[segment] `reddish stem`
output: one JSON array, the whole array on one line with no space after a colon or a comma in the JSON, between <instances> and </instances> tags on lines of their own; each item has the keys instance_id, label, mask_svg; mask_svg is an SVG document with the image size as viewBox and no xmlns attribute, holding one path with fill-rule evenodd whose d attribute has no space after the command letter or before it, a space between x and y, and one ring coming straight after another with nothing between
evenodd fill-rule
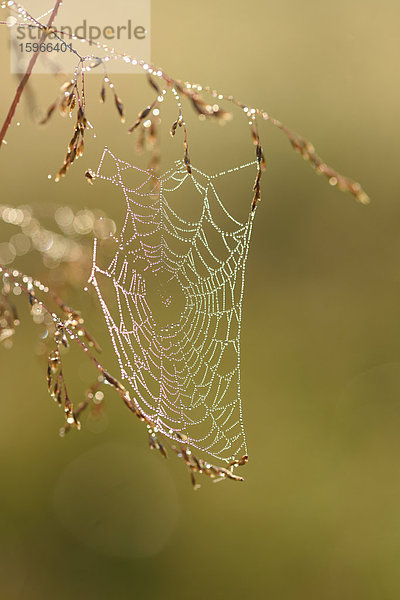
<instances>
[{"instance_id":1,"label":"reddish stem","mask_svg":"<svg viewBox=\"0 0 400 600\"><path fill-rule=\"evenodd\" d=\"M18 86L15 95L4 122L0 134L0 148L2 147L4 138L14 116L18 104L24 89L31 75L40 52L40 44L44 42L49 32L49 29L54 21L55 18L62 0L56 0L55 4L48 22L46 28L44 28L40 39L37 52L34 53L28 65L27 69Z\"/></svg>"}]
</instances>

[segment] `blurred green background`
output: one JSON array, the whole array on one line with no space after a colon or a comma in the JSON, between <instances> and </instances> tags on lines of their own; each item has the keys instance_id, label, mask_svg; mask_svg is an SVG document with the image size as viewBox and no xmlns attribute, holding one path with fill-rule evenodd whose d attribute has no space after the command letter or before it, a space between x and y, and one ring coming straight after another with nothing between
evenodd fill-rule
<instances>
[{"instance_id":1,"label":"blurred green background","mask_svg":"<svg viewBox=\"0 0 400 600\"><path fill-rule=\"evenodd\" d=\"M243 484L202 482L201 491L194 493L180 461L166 460L147 451L145 432L111 392L107 395L107 412L99 428L83 421L83 431L59 439L62 415L47 395L43 364L33 351L38 336L23 302L19 304L22 322L11 351L0 349L1 398L0 441L1 484L0 505L0 597L5 600L143 598L269 598L275 600L394 600L400 597L400 247L398 75L400 6L393 0L282 1L245 4L236 0L191 2L152 0L152 60L177 78L207 84L265 110L311 140L326 161L363 184L373 201L367 208L329 186L293 153L284 137L265 123L260 131L268 162L248 263L242 339L242 389L250 459ZM57 187L47 176L60 168L73 124L58 117L41 130L29 115L33 102L43 109L56 97L59 82L47 75L32 77L33 101L20 104L17 117L22 126L11 128L0 157L1 203L101 208L119 222L125 211L106 185L87 186L82 175L87 167L96 168L104 140L122 158L135 161L134 143L119 123L114 107L101 107L96 100L101 81L94 76L89 85L94 95L90 116L100 133L78 165ZM252 159L254 151L241 114L225 127L198 123L189 107L192 163L211 173ZM142 75L114 77L130 123L151 95ZM78 291L67 299L90 314L89 321L105 347L103 360L116 372L112 351L95 300ZM5 116L17 82L9 73L8 31L0 29L1 75L0 114ZM234 212L247 211L252 193L233 183L223 201ZM168 139L169 122L163 122L163 167L181 156L180 141ZM76 395L86 381L79 353L70 357ZM34 272L40 261L30 258L15 264Z\"/></svg>"}]
</instances>

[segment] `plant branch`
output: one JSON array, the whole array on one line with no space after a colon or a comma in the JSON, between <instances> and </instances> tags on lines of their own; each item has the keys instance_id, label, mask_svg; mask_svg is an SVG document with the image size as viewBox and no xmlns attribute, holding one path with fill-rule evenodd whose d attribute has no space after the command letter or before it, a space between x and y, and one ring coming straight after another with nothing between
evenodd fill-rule
<instances>
[{"instance_id":1,"label":"plant branch","mask_svg":"<svg viewBox=\"0 0 400 600\"><path fill-rule=\"evenodd\" d=\"M57 14L59 7L63 0L56 0L55 4L48 22L47 26L43 27L42 35L41 35L38 46L38 50L33 55L28 65L27 69L18 86L13 100L0 132L0 148L2 147L4 138L14 116L16 109L26 85L31 75L37 60L40 53L40 44L42 44L46 38Z\"/></svg>"}]
</instances>

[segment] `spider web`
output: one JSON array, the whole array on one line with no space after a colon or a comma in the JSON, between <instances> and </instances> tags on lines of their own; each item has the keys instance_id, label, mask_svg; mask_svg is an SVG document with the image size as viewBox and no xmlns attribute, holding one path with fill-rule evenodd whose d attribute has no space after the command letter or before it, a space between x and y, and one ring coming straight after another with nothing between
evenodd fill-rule
<instances>
[{"instance_id":1,"label":"spider web","mask_svg":"<svg viewBox=\"0 0 400 600\"><path fill-rule=\"evenodd\" d=\"M113 238L117 248L112 259L104 269L98 265L99 245L95 239L92 271L89 281L95 287L120 367L122 379L129 382L135 401L160 432L177 441L182 435L187 443L218 459L228 462L247 453L240 394L240 339L245 268L255 212L251 212L245 222L238 221L226 210L216 191L215 182L218 178L254 165L254 162L209 177L194 167L190 175L182 161L177 161L174 167L161 176L139 168L119 159L105 148L95 177L119 187L124 196L127 210L121 233ZM191 220L182 216L183 202L173 202L178 189L183 196L185 205L198 212ZM106 173L105 163L110 163L114 164L110 174Z\"/></svg>"}]
</instances>

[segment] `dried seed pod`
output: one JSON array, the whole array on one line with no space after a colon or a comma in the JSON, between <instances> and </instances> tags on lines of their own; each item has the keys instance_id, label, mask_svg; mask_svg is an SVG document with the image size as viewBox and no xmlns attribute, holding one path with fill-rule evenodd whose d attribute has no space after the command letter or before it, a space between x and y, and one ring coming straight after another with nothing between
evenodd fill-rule
<instances>
[{"instance_id":1,"label":"dried seed pod","mask_svg":"<svg viewBox=\"0 0 400 600\"><path fill-rule=\"evenodd\" d=\"M151 87L156 91L158 95L161 93L161 90L149 73L147 73L147 79Z\"/></svg>"},{"instance_id":2,"label":"dried seed pod","mask_svg":"<svg viewBox=\"0 0 400 600\"><path fill-rule=\"evenodd\" d=\"M78 147L74 146L71 151L70 154L70 161L71 165L73 163L77 153L77 148Z\"/></svg>"},{"instance_id":3,"label":"dried seed pod","mask_svg":"<svg viewBox=\"0 0 400 600\"><path fill-rule=\"evenodd\" d=\"M233 460L230 464L229 462L228 468L246 465L248 461L248 455L245 455L240 458L235 460Z\"/></svg>"},{"instance_id":4,"label":"dried seed pod","mask_svg":"<svg viewBox=\"0 0 400 600\"><path fill-rule=\"evenodd\" d=\"M58 98L48 109L45 117L40 121L39 120L39 125L43 125L48 122L51 117L53 114L59 102Z\"/></svg>"},{"instance_id":5,"label":"dried seed pod","mask_svg":"<svg viewBox=\"0 0 400 600\"><path fill-rule=\"evenodd\" d=\"M256 146L259 142L259 136L256 130L252 125L251 128L251 133L253 141L253 142Z\"/></svg>"},{"instance_id":6,"label":"dried seed pod","mask_svg":"<svg viewBox=\"0 0 400 600\"><path fill-rule=\"evenodd\" d=\"M67 81L60 87L60 91L63 92L69 91L73 86L74 85L74 81Z\"/></svg>"},{"instance_id":7,"label":"dried seed pod","mask_svg":"<svg viewBox=\"0 0 400 600\"><path fill-rule=\"evenodd\" d=\"M194 474L192 470L190 470L190 476L192 485L194 490L197 491L200 487L199 483L198 485L197 483Z\"/></svg>"},{"instance_id":8,"label":"dried seed pod","mask_svg":"<svg viewBox=\"0 0 400 600\"><path fill-rule=\"evenodd\" d=\"M65 347L68 348L69 344L62 325L59 325L54 333L54 341L55 341L57 345L61 344Z\"/></svg>"},{"instance_id":9,"label":"dried seed pod","mask_svg":"<svg viewBox=\"0 0 400 600\"><path fill-rule=\"evenodd\" d=\"M190 175L192 172L192 170L189 155L187 142L185 142L184 161L185 164L188 172Z\"/></svg>"},{"instance_id":10,"label":"dried seed pod","mask_svg":"<svg viewBox=\"0 0 400 600\"><path fill-rule=\"evenodd\" d=\"M33 306L36 300L36 298L33 291L31 289L29 292L29 297L28 295L29 301L31 306Z\"/></svg>"},{"instance_id":11,"label":"dried seed pod","mask_svg":"<svg viewBox=\"0 0 400 600\"><path fill-rule=\"evenodd\" d=\"M151 110L151 108L152 107L148 106L140 113L138 118L141 120L148 116Z\"/></svg>"},{"instance_id":12,"label":"dried seed pod","mask_svg":"<svg viewBox=\"0 0 400 600\"><path fill-rule=\"evenodd\" d=\"M177 120L172 124L170 132L171 137L173 137L175 136L178 125L178 120Z\"/></svg>"},{"instance_id":13,"label":"dried seed pod","mask_svg":"<svg viewBox=\"0 0 400 600\"><path fill-rule=\"evenodd\" d=\"M182 446L181 445L180 451L183 459L185 463L189 466L191 465L190 456L189 452Z\"/></svg>"},{"instance_id":14,"label":"dried seed pod","mask_svg":"<svg viewBox=\"0 0 400 600\"><path fill-rule=\"evenodd\" d=\"M103 62L102 58L98 57L95 57L92 63L91 62L89 66L91 70L97 67L103 63Z\"/></svg>"},{"instance_id":15,"label":"dried seed pod","mask_svg":"<svg viewBox=\"0 0 400 600\"><path fill-rule=\"evenodd\" d=\"M198 95L191 95L190 98L192 102L194 108L199 115L210 116L213 112L213 110L211 106L205 103L203 99Z\"/></svg>"},{"instance_id":16,"label":"dried seed pod","mask_svg":"<svg viewBox=\"0 0 400 600\"><path fill-rule=\"evenodd\" d=\"M123 123L125 122L124 109L123 105L120 99L116 93L115 92L114 97L116 107L121 119L121 122Z\"/></svg>"},{"instance_id":17,"label":"dried seed pod","mask_svg":"<svg viewBox=\"0 0 400 600\"><path fill-rule=\"evenodd\" d=\"M73 90L66 98L66 105L67 107L71 107L71 104L74 99L75 101L75 95Z\"/></svg>"},{"instance_id":18,"label":"dried seed pod","mask_svg":"<svg viewBox=\"0 0 400 600\"><path fill-rule=\"evenodd\" d=\"M61 102L59 106L59 111L61 115L61 116L65 117L68 111L68 107L66 106L66 102Z\"/></svg>"},{"instance_id":19,"label":"dried seed pod","mask_svg":"<svg viewBox=\"0 0 400 600\"><path fill-rule=\"evenodd\" d=\"M166 450L163 444L159 441L158 442L158 448L161 454L166 458L168 457L167 454Z\"/></svg>"},{"instance_id":20,"label":"dried seed pod","mask_svg":"<svg viewBox=\"0 0 400 600\"><path fill-rule=\"evenodd\" d=\"M66 173L68 168L67 164L64 164L58 172L55 178L55 183L59 182L61 178L65 176Z\"/></svg>"},{"instance_id":21,"label":"dried seed pod","mask_svg":"<svg viewBox=\"0 0 400 600\"><path fill-rule=\"evenodd\" d=\"M56 402L61 406L62 404L62 391L61 387L59 387L58 381L57 381L52 393L51 394L51 395Z\"/></svg>"},{"instance_id":22,"label":"dried seed pod","mask_svg":"<svg viewBox=\"0 0 400 600\"><path fill-rule=\"evenodd\" d=\"M146 129L142 128L139 133L136 143L136 149L138 153L140 153L144 151L146 138Z\"/></svg>"},{"instance_id":23,"label":"dried seed pod","mask_svg":"<svg viewBox=\"0 0 400 600\"><path fill-rule=\"evenodd\" d=\"M202 467L200 463L200 462L195 455L192 455L192 459L195 465L195 466L199 472L202 472Z\"/></svg>"},{"instance_id":24,"label":"dried seed pod","mask_svg":"<svg viewBox=\"0 0 400 600\"><path fill-rule=\"evenodd\" d=\"M84 112L81 106L79 106L77 113L77 123L83 123L84 119Z\"/></svg>"},{"instance_id":25,"label":"dried seed pod","mask_svg":"<svg viewBox=\"0 0 400 600\"><path fill-rule=\"evenodd\" d=\"M59 386L58 379L57 379L53 387L52 394L55 396L57 396L57 394L59 391Z\"/></svg>"},{"instance_id":26,"label":"dried seed pod","mask_svg":"<svg viewBox=\"0 0 400 600\"><path fill-rule=\"evenodd\" d=\"M148 106L139 113L138 118L134 125L132 125L128 131L128 133L132 133L140 124L149 114L152 108L151 106Z\"/></svg>"},{"instance_id":27,"label":"dried seed pod","mask_svg":"<svg viewBox=\"0 0 400 600\"><path fill-rule=\"evenodd\" d=\"M73 97L70 104L70 111L71 113L74 109L76 105L76 98L74 94L73 93Z\"/></svg>"},{"instance_id":28,"label":"dried seed pod","mask_svg":"<svg viewBox=\"0 0 400 600\"><path fill-rule=\"evenodd\" d=\"M80 131L78 127L74 130L74 134L70 141L68 145L68 151L70 152L75 145L79 135L80 135Z\"/></svg>"},{"instance_id":29,"label":"dried seed pod","mask_svg":"<svg viewBox=\"0 0 400 600\"><path fill-rule=\"evenodd\" d=\"M105 102L106 94L106 90L104 82L103 83L100 93L100 102L103 103Z\"/></svg>"},{"instance_id":30,"label":"dried seed pod","mask_svg":"<svg viewBox=\"0 0 400 600\"><path fill-rule=\"evenodd\" d=\"M157 139L157 131L156 126L153 120L152 119L150 128L148 129L147 144L147 149L151 151L154 147L156 143Z\"/></svg>"},{"instance_id":31,"label":"dried seed pod","mask_svg":"<svg viewBox=\"0 0 400 600\"><path fill-rule=\"evenodd\" d=\"M264 154L260 143L258 143L257 146L256 152L257 160L260 166L261 166L264 170L266 165L265 160Z\"/></svg>"},{"instance_id":32,"label":"dried seed pod","mask_svg":"<svg viewBox=\"0 0 400 600\"><path fill-rule=\"evenodd\" d=\"M83 156L84 152L84 140L82 139L80 144L78 148L78 158Z\"/></svg>"}]
</instances>

